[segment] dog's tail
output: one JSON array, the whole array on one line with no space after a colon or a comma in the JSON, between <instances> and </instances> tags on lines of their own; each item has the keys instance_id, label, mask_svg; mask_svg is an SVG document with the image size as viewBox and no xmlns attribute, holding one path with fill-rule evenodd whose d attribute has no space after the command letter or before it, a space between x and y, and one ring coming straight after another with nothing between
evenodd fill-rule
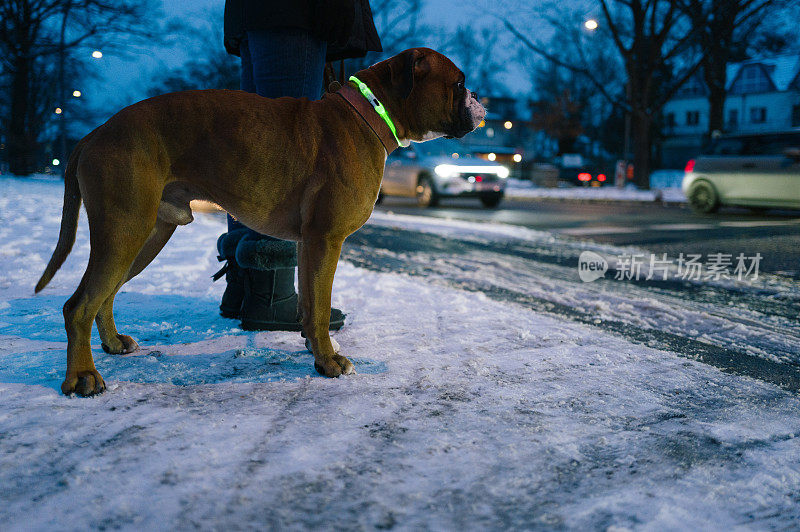
<instances>
[{"instance_id":1,"label":"dog's tail","mask_svg":"<svg viewBox=\"0 0 800 532\"><path fill-rule=\"evenodd\" d=\"M80 153L84 143L82 140L72 152L65 170L64 181L64 199L59 237L56 247L44 272L35 287L35 293L39 292L47 285L64 262L71 250L75 241L82 198L77 178L77 166Z\"/></svg>"}]
</instances>

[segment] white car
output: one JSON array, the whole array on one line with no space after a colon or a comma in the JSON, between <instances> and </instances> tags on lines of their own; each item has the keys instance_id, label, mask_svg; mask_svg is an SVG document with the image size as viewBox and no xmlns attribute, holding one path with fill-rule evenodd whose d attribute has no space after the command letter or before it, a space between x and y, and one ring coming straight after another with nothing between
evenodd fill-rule
<instances>
[{"instance_id":1,"label":"white car","mask_svg":"<svg viewBox=\"0 0 800 532\"><path fill-rule=\"evenodd\" d=\"M713 140L703 154L687 163L682 187L690 205L696 212L707 213L715 212L721 205L745 206L754 209L781 208L800 209L800 131L787 133L723 137Z\"/></svg>"},{"instance_id":2,"label":"white car","mask_svg":"<svg viewBox=\"0 0 800 532\"><path fill-rule=\"evenodd\" d=\"M471 156L460 143L451 139L439 139L419 144L412 143L408 148L398 148L387 159L379 199L385 196L415 197L419 206L430 207L437 205L440 199L446 197L478 197L485 207L496 207L503 198L509 169L502 165Z\"/></svg>"}]
</instances>

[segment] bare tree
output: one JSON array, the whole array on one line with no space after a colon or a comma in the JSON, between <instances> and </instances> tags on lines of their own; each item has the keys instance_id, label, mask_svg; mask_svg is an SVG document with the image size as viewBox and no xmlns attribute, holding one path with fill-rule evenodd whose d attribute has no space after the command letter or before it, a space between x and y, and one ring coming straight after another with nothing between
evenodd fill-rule
<instances>
[{"instance_id":1,"label":"bare tree","mask_svg":"<svg viewBox=\"0 0 800 532\"><path fill-rule=\"evenodd\" d=\"M408 47L410 43L418 37L421 26L419 22L421 11L424 5L424 0L407 0L400 2L393 0L379 0L371 2L372 10L384 51L391 55Z\"/></svg>"},{"instance_id":2,"label":"bare tree","mask_svg":"<svg viewBox=\"0 0 800 532\"><path fill-rule=\"evenodd\" d=\"M498 47L499 41L499 32L494 28L488 27L476 28L472 26L460 26L446 43L442 51L452 58L465 73L471 89L480 95L497 95L497 77L506 70L505 63L502 58L502 54Z\"/></svg>"},{"instance_id":3,"label":"bare tree","mask_svg":"<svg viewBox=\"0 0 800 532\"><path fill-rule=\"evenodd\" d=\"M634 181L639 188L648 188L653 144L653 127L657 114L686 80L696 72L700 64L700 58L689 53L693 37L693 29L673 0L596 0L595 5L603 13L597 31L606 36L621 58L626 78L625 97L620 101L618 93L609 91L598 74L597 67L589 62L588 44L578 36L583 29L577 27L581 20L574 15L560 11L545 18L557 34L575 43L569 56L526 37L509 19L504 19L506 27L529 49L559 65L586 76L608 101L627 110L631 118L634 149Z\"/></svg>"},{"instance_id":4,"label":"bare tree","mask_svg":"<svg viewBox=\"0 0 800 532\"><path fill-rule=\"evenodd\" d=\"M238 90L240 86L241 69L239 58L228 54L220 44L223 40L222 28L218 25L209 24L197 27L172 24L171 34L179 37L185 49L189 51L188 55L191 59L178 68L164 69L147 90L149 96L185 90L202 89L229 89Z\"/></svg>"},{"instance_id":5,"label":"bare tree","mask_svg":"<svg viewBox=\"0 0 800 532\"><path fill-rule=\"evenodd\" d=\"M107 50L124 45L121 36L154 38L148 28L152 26L154 11L151 0L0 0L0 56L3 72L9 79L8 92L0 101L9 102L6 128L8 132L8 156L11 173L26 175L34 171L37 146L43 127L40 110L49 107L42 100L52 88L51 83L43 83L52 72L52 66L59 56L67 61L70 51L79 49L89 43ZM64 101L64 93L57 95L56 101ZM63 78L66 66L57 77ZM60 89L64 90L64 84L59 82Z\"/></svg>"},{"instance_id":6,"label":"bare tree","mask_svg":"<svg viewBox=\"0 0 800 532\"><path fill-rule=\"evenodd\" d=\"M572 151L579 136L585 135L595 140L604 139L608 132L603 126L615 107L599 93L592 80L586 76L535 55L522 52L519 58L530 78L532 89L532 127L545 133L557 141L559 154ZM607 47L595 45L586 48L587 62L594 66L596 81L600 81L605 91L617 97L623 89L614 73L619 72L621 68L613 53L609 53ZM554 50L565 46L563 36L557 35L550 40L549 49ZM602 42L589 35L593 43Z\"/></svg>"},{"instance_id":7,"label":"bare tree","mask_svg":"<svg viewBox=\"0 0 800 532\"><path fill-rule=\"evenodd\" d=\"M531 124L534 129L543 131L550 137L555 139L558 144L558 155L572 152L578 138L584 131L582 116L584 108L581 102L576 100L570 92L566 89L553 97L532 102L532 115Z\"/></svg>"},{"instance_id":8,"label":"bare tree","mask_svg":"<svg viewBox=\"0 0 800 532\"><path fill-rule=\"evenodd\" d=\"M383 53L369 52L364 58L350 59L345 62L347 72L355 72L365 68L378 61L383 57L388 57L412 46L419 46L425 34L429 31L420 21L421 12L424 5L424 0L371 0L370 4L374 20L383 49Z\"/></svg>"},{"instance_id":9,"label":"bare tree","mask_svg":"<svg viewBox=\"0 0 800 532\"><path fill-rule=\"evenodd\" d=\"M688 17L692 25L696 44L702 51L701 68L703 78L708 89L709 113L708 133L710 137L715 131L724 131L724 110L727 80L727 66L730 62L744 59L748 42L771 11L786 4L786 0L674 0L680 8Z\"/></svg>"}]
</instances>

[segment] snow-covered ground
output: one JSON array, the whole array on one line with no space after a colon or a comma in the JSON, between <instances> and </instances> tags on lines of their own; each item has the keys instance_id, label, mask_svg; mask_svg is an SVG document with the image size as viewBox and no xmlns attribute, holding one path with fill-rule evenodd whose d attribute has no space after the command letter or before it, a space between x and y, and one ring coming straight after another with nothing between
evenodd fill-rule
<instances>
[{"instance_id":1,"label":"snow-covered ground","mask_svg":"<svg viewBox=\"0 0 800 532\"><path fill-rule=\"evenodd\" d=\"M686 198L680 187L683 171L659 170L652 173L651 180L651 190L640 190L632 186L618 188L611 184L601 187L578 187L550 188L536 187L529 181L524 180L510 179L506 191L506 197L510 198L531 199L547 199L605 201L625 201L648 202L661 201L671 203L681 203L686 202Z\"/></svg>"},{"instance_id":2,"label":"snow-covered ground","mask_svg":"<svg viewBox=\"0 0 800 532\"><path fill-rule=\"evenodd\" d=\"M709 343L742 342L760 325L753 315L737 323L735 317L666 298L642 307L649 298L638 289L625 296L620 285L592 283L579 290L561 267L530 269L527 262L497 262L489 255L427 257L431 278L392 271L379 272L340 261L334 288L334 304L348 313L346 327L334 335L359 374L334 380L318 377L298 333L246 333L216 314L223 285L209 280L218 266L214 241L225 225L221 216L197 214L195 222L179 230L152 266L123 288L116 305L117 327L138 339L142 350L127 356L105 355L94 334L95 360L110 389L93 399L65 398L57 391L64 372L65 342L60 307L79 282L88 254L88 230L83 216L74 251L47 289L35 297L32 290L57 240L62 191L60 181L0 179L0 517L6 530L56 529L304 528L493 529L789 529L800 520L800 399L795 392L637 342L594 325L575 322L444 283L436 272L456 269L474 281L485 278L503 287L566 305L582 305L613 315L628 302L643 317L637 328L685 327L684 311L700 321L700 339ZM369 226L420 231L419 240L447 237L470 245L501 241L520 248L562 244L550 235L516 228L376 215ZM775 346L794 350L797 332L783 321L770 323ZM757 356L780 354L773 363L791 364L790 354L765 346ZM612 254L618 250L598 246L592 249ZM784 297L797 297L789 284Z\"/></svg>"}]
</instances>

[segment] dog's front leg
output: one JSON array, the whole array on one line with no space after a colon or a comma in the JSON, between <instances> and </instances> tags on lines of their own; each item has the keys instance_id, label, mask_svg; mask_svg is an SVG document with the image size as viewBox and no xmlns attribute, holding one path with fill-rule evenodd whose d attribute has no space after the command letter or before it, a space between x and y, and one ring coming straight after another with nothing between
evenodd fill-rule
<instances>
[{"instance_id":1,"label":"dog's front leg","mask_svg":"<svg viewBox=\"0 0 800 532\"><path fill-rule=\"evenodd\" d=\"M303 329L311 345L315 360L315 370L328 377L337 377L342 374L354 373L354 366L347 358L335 352L328 330L330 315L332 285L343 241L334 241L324 238L304 238L298 249L298 275Z\"/></svg>"}]
</instances>

